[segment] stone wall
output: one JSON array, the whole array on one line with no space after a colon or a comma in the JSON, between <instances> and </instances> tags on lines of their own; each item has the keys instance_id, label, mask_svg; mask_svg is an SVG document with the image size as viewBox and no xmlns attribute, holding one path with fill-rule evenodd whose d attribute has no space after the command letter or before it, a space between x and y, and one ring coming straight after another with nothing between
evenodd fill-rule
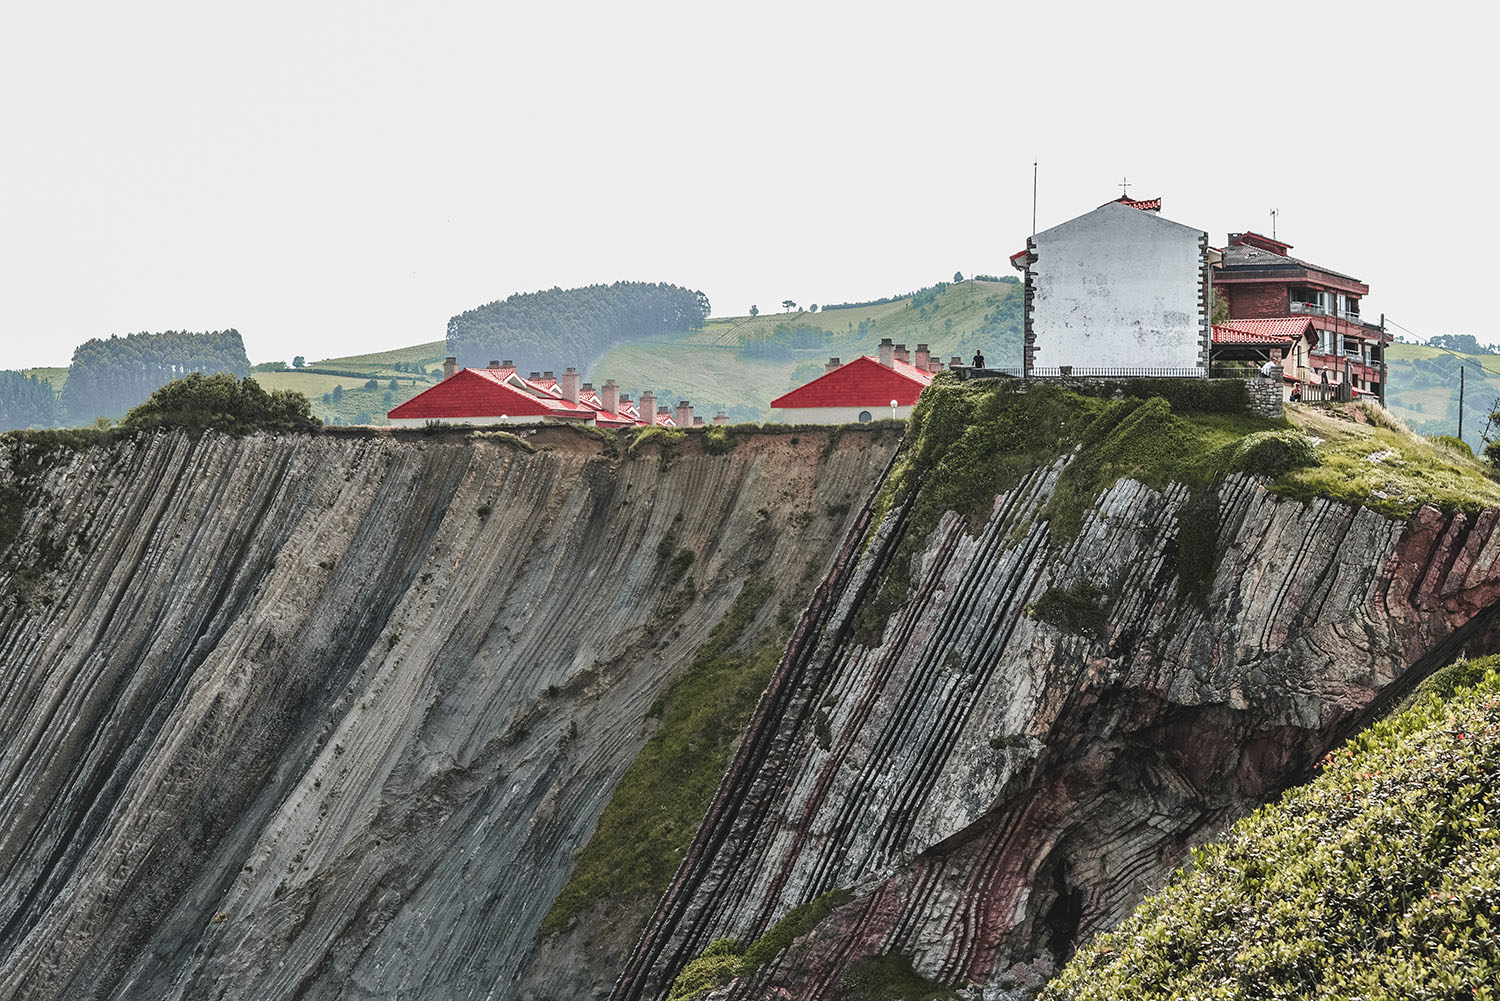
<instances>
[{"instance_id":1,"label":"stone wall","mask_svg":"<svg viewBox=\"0 0 1500 1001\"><path fill-rule=\"evenodd\" d=\"M1284 414L1282 367L1273 365L1269 377L1257 377L1244 380L1249 398L1251 412L1263 417L1278 418Z\"/></svg>"}]
</instances>

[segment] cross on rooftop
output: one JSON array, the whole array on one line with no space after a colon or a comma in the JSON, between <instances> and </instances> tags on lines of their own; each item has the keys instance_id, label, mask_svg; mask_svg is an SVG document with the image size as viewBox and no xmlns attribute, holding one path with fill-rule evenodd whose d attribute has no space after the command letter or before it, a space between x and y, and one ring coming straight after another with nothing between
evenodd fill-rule
<instances>
[{"instance_id":1,"label":"cross on rooftop","mask_svg":"<svg viewBox=\"0 0 1500 1001\"><path fill-rule=\"evenodd\" d=\"M1128 197L1128 188L1132 184L1124 177L1122 177L1122 181L1120 182L1122 190L1122 197Z\"/></svg>"}]
</instances>

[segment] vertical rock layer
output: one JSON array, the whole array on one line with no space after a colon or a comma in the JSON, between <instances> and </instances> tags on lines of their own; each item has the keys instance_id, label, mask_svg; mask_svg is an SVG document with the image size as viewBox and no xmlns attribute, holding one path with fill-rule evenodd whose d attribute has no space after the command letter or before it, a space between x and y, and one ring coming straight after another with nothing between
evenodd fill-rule
<instances>
[{"instance_id":1,"label":"vertical rock layer","mask_svg":"<svg viewBox=\"0 0 1500 1001\"><path fill-rule=\"evenodd\" d=\"M1236 476L1202 497L1121 481L1096 500L1075 540L1057 541L1037 515L1052 495L1065 459L997 498L992 514L975 534L951 511L924 543L906 600L870 642L856 640L855 616L885 575L905 527L905 512L894 511L861 556L839 562L788 651L690 852L615 988L616 999L661 998L684 965L717 938L754 939L795 906L839 888L852 891L846 901L775 960L719 990L715 997L818 999L836 997L852 962L896 952L932 981L986 984L986 997L1027 996L1084 935L1111 925L1181 862L1189 847L1307 773L1330 745L1466 645L1489 648L1500 584L1497 513L1447 515L1426 507L1405 524L1344 504L1279 501L1252 479Z\"/></svg>"},{"instance_id":2,"label":"vertical rock layer","mask_svg":"<svg viewBox=\"0 0 1500 1001\"><path fill-rule=\"evenodd\" d=\"M21 999L168 998L495 998L511 996L536 947L536 929L620 776L650 732L647 713L750 578L763 575L776 585L756 624L763 630L823 569L896 447L893 432L752 437L725 455L709 455L696 440L616 458L596 438L542 431L537 455L498 439L142 436L76 452L42 454L35 445L7 444L0 467L16 528L0 580L0 997ZM586 997L592 977L606 990L619 956L580 956L569 982L527 989ZM691 586L669 577L688 561Z\"/></svg>"}]
</instances>

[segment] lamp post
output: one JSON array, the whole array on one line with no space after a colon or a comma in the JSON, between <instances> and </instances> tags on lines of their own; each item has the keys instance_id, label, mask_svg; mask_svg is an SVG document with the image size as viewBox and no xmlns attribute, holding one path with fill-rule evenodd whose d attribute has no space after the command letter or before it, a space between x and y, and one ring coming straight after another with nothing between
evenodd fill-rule
<instances>
[{"instance_id":1,"label":"lamp post","mask_svg":"<svg viewBox=\"0 0 1500 1001\"><path fill-rule=\"evenodd\" d=\"M890 401L890 405L892 413L892 418L894 421L897 417L897 410L898 404L897 400L894 399Z\"/></svg>"}]
</instances>

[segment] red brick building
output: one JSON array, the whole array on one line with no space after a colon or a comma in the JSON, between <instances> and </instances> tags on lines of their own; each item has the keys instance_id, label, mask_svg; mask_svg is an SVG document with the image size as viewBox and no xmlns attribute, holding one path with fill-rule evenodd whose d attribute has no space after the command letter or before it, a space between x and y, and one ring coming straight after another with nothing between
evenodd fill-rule
<instances>
[{"instance_id":1,"label":"red brick building","mask_svg":"<svg viewBox=\"0 0 1500 1001\"><path fill-rule=\"evenodd\" d=\"M1370 287L1356 278L1289 256L1290 244L1251 232L1230 234L1220 262L1213 269L1212 282L1216 294L1227 303L1231 321L1293 317L1310 319L1317 337L1307 356L1306 369L1310 382L1331 385L1348 384L1355 395L1372 394L1384 399L1385 371L1385 347L1392 339L1379 324L1365 322L1360 306Z\"/></svg>"}]
</instances>

